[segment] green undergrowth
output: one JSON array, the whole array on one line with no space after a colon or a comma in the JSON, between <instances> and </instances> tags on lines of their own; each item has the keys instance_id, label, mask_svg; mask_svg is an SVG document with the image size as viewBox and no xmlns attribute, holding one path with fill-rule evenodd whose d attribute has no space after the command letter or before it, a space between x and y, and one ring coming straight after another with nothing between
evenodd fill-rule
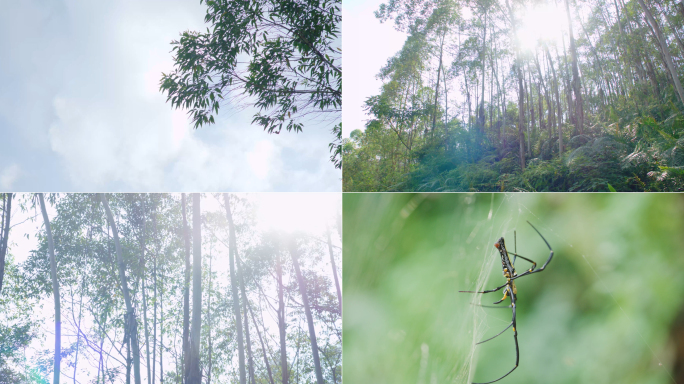
<instances>
[{"instance_id":1,"label":"green undergrowth","mask_svg":"<svg viewBox=\"0 0 684 384\"><path fill-rule=\"evenodd\" d=\"M611 107L609 111L599 116L589 116L590 126L583 135L569 135L573 127L565 125L564 152L559 157L557 137L549 138L546 131L533 135L531 142L531 156L526 156L525 170L521 172L518 141L513 126L504 132L498 148L492 145L492 137L477 139L473 133L462 129L452 129L448 135L429 140L414 154L414 161L409 171L393 175L384 172L382 183L374 188L390 191L520 191L538 192L547 191L593 192L628 191L632 192L655 191L684 191L684 115L671 104L661 104L635 112L633 107L622 110ZM345 179L345 190L354 191L355 184Z\"/></svg>"}]
</instances>

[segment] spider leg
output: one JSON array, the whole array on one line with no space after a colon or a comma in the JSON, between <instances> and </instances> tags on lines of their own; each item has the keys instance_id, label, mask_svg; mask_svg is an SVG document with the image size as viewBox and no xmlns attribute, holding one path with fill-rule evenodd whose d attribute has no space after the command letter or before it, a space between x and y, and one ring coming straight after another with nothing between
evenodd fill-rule
<instances>
[{"instance_id":1,"label":"spider leg","mask_svg":"<svg viewBox=\"0 0 684 384\"><path fill-rule=\"evenodd\" d=\"M506 328L494 336L491 337L485 340L479 342L475 344L478 345L491 340L495 338L500 335L508 329L513 325L512 321Z\"/></svg>"},{"instance_id":2,"label":"spider leg","mask_svg":"<svg viewBox=\"0 0 684 384\"><path fill-rule=\"evenodd\" d=\"M493 303L494 305L498 304L502 302L506 299L509 293L511 288L509 287L508 287L504 290L504 294L502 298L498 301Z\"/></svg>"},{"instance_id":3,"label":"spider leg","mask_svg":"<svg viewBox=\"0 0 684 384\"><path fill-rule=\"evenodd\" d=\"M533 264L531 268L527 271L531 271L535 269L537 264L536 262L521 255L517 254L513 252L507 252L511 255L514 255L514 267L515 265L515 257L519 257Z\"/></svg>"},{"instance_id":4,"label":"spider leg","mask_svg":"<svg viewBox=\"0 0 684 384\"><path fill-rule=\"evenodd\" d=\"M469 293L489 293L498 291L505 287L508 284L506 283L494 289L483 291L460 291L458 292Z\"/></svg>"},{"instance_id":5,"label":"spider leg","mask_svg":"<svg viewBox=\"0 0 684 384\"><path fill-rule=\"evenodd\" d=\"M528 221L528 223L540 236L543 240L547 246L550 252L549 257L542 267L540 267L534 270L530 271L529 270L519 275L512 277L511 280L514 280L523 276L543 271L553 258L554 252L548 242L538 230Z\"/></svg>"},{"instance_id":6,"label":"spider leg","mask_svg":"<svg viewBox=\"0 0 684 384\"><path fill-rule=\"evenodd\" d=\"M471 303L471 305L488 308L501 308L505 309L507 308L511 308L511 306L503 306L487 305L483 305L479 304Z\"/></svg>"},{"instance_id":7,"label":"spider leg","mask_svg":"<svg viewBox=\"0 0 684 384\"><path fill-rule=\"evenodd\" d=\"M516 299L515 294L511 294L512 321L509 326L513 327L514 334L514 338L516 350L516 360L515 365L512 369L502 376L495 380L483 383L472 383L475 384L490 384L498 381L504 378L514 371L518 367L519 363L519 349L517 336L516 323L516 312L515 303ZM509 328L507 327L504 331ZM499 335L493 336L495 337Z\"/></svg>"}]
</instances>

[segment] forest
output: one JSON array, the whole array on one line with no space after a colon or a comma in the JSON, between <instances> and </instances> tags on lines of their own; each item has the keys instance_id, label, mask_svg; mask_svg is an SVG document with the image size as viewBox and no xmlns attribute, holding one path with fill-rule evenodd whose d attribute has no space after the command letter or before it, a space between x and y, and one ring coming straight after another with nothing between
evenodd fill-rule
<instances>
[{"instance_id":1,"label":"forest","mask_svg":"<svg viewBox=\"0 0 684 384\"><path fill-rule=\"evenodd\" d=\"M369 119L364 130L354 130L343 144L343 187L345 191L679 191L684 189L684 92L681 79L684 74L684 4L673 0L390 0L374 13L381 22L391 22L408 36L403 46L376 75L383 83L379 93L366 99L365 106Z\"/></svg>"},{"instance_id":2,"label":"forest","mask_svg":"<svg viewBox=\"0 0 684 384\"><path fill-rule=\"evenodd\" d=\"M230 194L2 194L0 201L0 383L118 383L239 384L341 383L341 290L337 268L341 268L341 217L339 198L319 194L307 196Z\"/></svg>"}]
</instances>

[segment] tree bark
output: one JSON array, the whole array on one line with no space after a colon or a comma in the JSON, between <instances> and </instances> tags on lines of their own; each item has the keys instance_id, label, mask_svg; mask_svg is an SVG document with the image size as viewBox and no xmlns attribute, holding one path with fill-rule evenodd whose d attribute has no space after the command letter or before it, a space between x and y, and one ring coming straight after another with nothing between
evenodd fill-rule
<instances>
[{"instance_id":1,"label":"tree bark","mask_svg":"<svg viewBox=\"0 0 684 384\"><path fill-rule=\"evenodd\" d=\"M182 206L183 226L183 231L185 250L185 280L184 293L183 316L183 338L182 342L183 360L181 365L182 379L184 383L187 383L187 376L189 372L190 359L189 320L189 299L190 273L190 238L186 212L186 197L183 193L181 202Z\"/></svg>"},{"instance_id":2,"label":"tree bark","mask_svg":"<svg viewBox=\"0 0 684 384\"><path fill-rule=\"evenodd\" d=\"M246 384L245 356L244 351L243 337L242 322L240 314L238 290L238 280L236 274L235 260L237 252L236 237L235 229L230 208L229 197L227 193L224 193L223 196L227 219L229 226L229 258L232 296L233 300L233 308L237 333L239 365L240 384Z\"/></svg>"},{"instance_id":3,"label":"tree bark","mask_svg":"<svg viewBox=\"0 0 684 384\"><path fill-rule=\"evenodd\" d=\"M5 260L8 244L8 240L10 227L11 209L11 205L13 194L11 193L5 193L3 197L3 208L2 221L0 221L0 293L2 292L2 288L5 268Z\"/></svg>"},{"instance_id":4,"label":"tree bark","mask_svg":"<svg viewBox=\"0 0 684 384\"><path fill-rule=\"evenodd\" d=\"M298 252L296 242L297 241L291 238L289 245L295 271L303 304L304 305L305 313L307 320L313 357L316 376L317 380L317 384L324 384L320 362L318 348L313 319L308 299L308 296L305 281L301 272L298 260Z\"/></svg>"},{"instance_id":5,"label":"tree bark","mask_svg":"<svg viewBox=\"0 0 684 384\"><path fill-rule=\"evenodd\" d=\"M272 372L268 359L268 352L263 341L258 325L251 307L248 303L248 308L252 318L262 349L263 353L264 361L267 371L269 379L270 384L275 384L273 379Z\"/></svg>"},{"instance_id":6,"label":"tree bark","mask_svg":"<svg viewBox=\"0 0 684 384\"><path fill-rule=\"evenodd\" d=\"M525 149L523 127L525 122L524 115L524 94L523 85L522 62L520 56L519 49L515 46L515 52L516 58L514 66L518 80L518 130L519 152L519 157L521 169L522 173L525 168ZM514 12L508 1L506 0L506 4L509 11L511 22L513 36L517 36L517 31Z\"/></svg>"},{"instance_id":7,"label":"tree bark","mask_svg":"<svg viewBox=\"0 0 684 384\"><path fill-rule=\"evenodd\" d=\"M145 343L147 379L148 384L151 384L152 376L150 361L149 336L149 331L147 311L146 279L145 278L145 251L146 247L145 242L145 228L144 199L141 202L143 212L142 217L142 221L140 231L140 257L139 261L140 279L142 283L141 289L143 301L143 320Z\"/></svg>"},{"instance_id":8,"label":"tree bark","mask_svg":"<svg viewBox=\"0 0 684 384\"><path fill-rule=\"evenodd\" d=\"M651 13L644 0L637 0L643 9L649 23L655 32L668 69L672 78L674 85L679 97L680 102L684 103L684 89L683 89L677 72L674 66L670 52L665 39L658 24Z\"/></svg>"},{"instance_id":9,"label":"tree bark","mask_svg":"<svg viewBox=\"0 0 684 384\"><path fill-rule=\"evenodd\" d=\"M286 338L285 306L284 303L284 294L283 277L282 262L280 252L278 252L276 258L276 269L278 288L278 299L279 303L278 312L278 322L280 341L280 350L281 370L282 384L288 384L289 380L289 370L287 361Z\"/></svg>"},{"instance_id":10,"label":"tree bark","mask_svg":"<svg viewBox=\"0 0 684 384\"><path fill-rule=\"evenodd\" d=\"M575 96L575 120L576 128L581 135L585 132L583 126L584 122L583 99L581 89L575 40L573 35L572 20L569 5L569 0L565 0L566 9L569 28L569 35L571 55L572 64L573 84L572 88Z\"/></svg>"},{"instance_id":11,"label":"tree bark","mask_svg":"<svg viewBox=\"0 0 684 384\"><path fill-rule=\"evenodd\" d=\"M211 300L212 286L211 282L212 272L212 259L210 251L209 260L209 279L207 310L208 332L208 356L207 379L207 384L211 384L212 362L213 347L212 342L212 337L211 328L212 324L211 317Z\"/></svg>"},{"instance_id":12,"label":"tree bark","mask_svg":"<svg viewBox=\"0 0 684 384\"><path fill-rule=\"evenodd\" d=\"M127 311L127 329L129 333L130 350L132 348L133 359L134 379L135 384L141 384L140 363L140 350L137 335L137 322L131 300L125 273L125 266L117 228L113 216L106 198L103 194L99 194L100 199L104 207L109 224L112 229L117 258L120 280Z\"/></svg>"},{"instance_id":13,"label":"tree bark","mask_svg":"<svg viewBox=\"0 0 684 384\"><path fill-rule=\"evenodd\" d=\"M336 266L334 256L331 239L330 228L328 228L327 233L327 240L330 257L331 264L338 298L339 307L340 315L342 315L342 295L339 280L337 274Z\"/></svg>"},{"instance_id":14,"label":"tree bark","mask_svg":"<svg viewBox=\"0 0 684 384\"><path fill-rule=\"evenodd\" d=\"M237 257L236 263L242 297L243 310L244 326L246 347L247 351L247 355L248 371L250 380L250 384L256 384L255 377L253 355L252 355L250 335L249 328L249 319L247 311L247 307L248 303L247 298L244 282L244 270L241 266L239 257Z\"/></svg>"},{"instance_id":15,"label":"tree bark","mask_svg":"<svg viewBox=\"0 0 684 384\"><path fill-rule=\"evenodd\" d=\"M444 34L447 32L444 32L441 42L440 47L440 56L437 75L437 82L435 88L435 92L434 107L432 123L432 129L433 135L436 125L436 118L438 107L438 94L440 79L440 73L442 66L442 59L444 39Z\"/></svg>"},{"instance_id":16,"label":"tree bark","mask_svg":"<svg viewBox=\"0 0 684 384\"><path fill-rule=\"evenodd\" d=\"M190 368L188 384L201 384L200 359L201 314L202 289L201 282L201 225L200 194L194 192L193 197L193 273L193 308L191 328L191 351Z\"/></svg>"},{"instance_id":17,"label":"tree bark","mask_svg":"<svg viewBox=\"0 0 684 384\"><path fill-rule=\"evenodd\" d=\"M558 79L550 52L547 46L545 46L545 49L547 56L548 61L551 68L554 80L554 85L553 89L555 94L556 100L558 117L557 121L558 125L558 135L559 143L558 141L559 149L559 156L561 156L563 152L563 143L562 128L563 124L562 117L562 106L560 96Z\"/></svg>"},{"instance_id":18,"label":"tree bark","mask_svg":"<svg viewBox=\"0 0 684 384\"><path fill-rule=\"evenodd\" d=\"M54 361L54 367L53 384L59 384L60 378L61 346L61 314L60 301L59 284L57 278L57 273L56 260L54 250L54 244L50 224L45 205L43 193L39 193L38 195L47 236L51 271L51 275L53 290L55 317L55 338Z\"/></svg>"}]
</instances>

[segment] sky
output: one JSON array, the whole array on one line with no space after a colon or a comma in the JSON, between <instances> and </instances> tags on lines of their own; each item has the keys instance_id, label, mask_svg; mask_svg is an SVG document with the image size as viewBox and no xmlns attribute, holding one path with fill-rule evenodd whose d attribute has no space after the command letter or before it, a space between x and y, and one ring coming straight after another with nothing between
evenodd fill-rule
<instances>
[{"instance_id":1,"label":"sky","mask_svg":"<svg viewBox=\"0 0 684 384\"><path fill-rule=\"evenodd\" d=\"M341 191L341 173L329 160L328 143L333 140L330 123L309 124L299 133L266 134L261 127L250 125L255 109L239 109L223 104L216 124L193 130L191 120L184 111L173 109L159 89L160 76L173 70L172 42L185 30L207 30L203 20L207 8L197 0L124 0L113 2L94 2L82 0L0 0L0 49L3 53L0 62L0 166L0 191L13 191Z\"/></svg>"},{"instance_id":2,"label":"sky","mask_svg":"<svg viewBox=\"0 0 684 384\"><path fill-rule=\"evenodd\" d=\"M368 97L379 94L382 83L376 76L389 58L399 51L406 39L407 35L394 29L394 23L391 19L382 24L373 14L385 0L344 0L342 4L343 64L344 69L343 84L343 137L348 137L351 132L357 129L363 130L368 119L363 107L365 101Z\"/></svg>"}]
</instances>

